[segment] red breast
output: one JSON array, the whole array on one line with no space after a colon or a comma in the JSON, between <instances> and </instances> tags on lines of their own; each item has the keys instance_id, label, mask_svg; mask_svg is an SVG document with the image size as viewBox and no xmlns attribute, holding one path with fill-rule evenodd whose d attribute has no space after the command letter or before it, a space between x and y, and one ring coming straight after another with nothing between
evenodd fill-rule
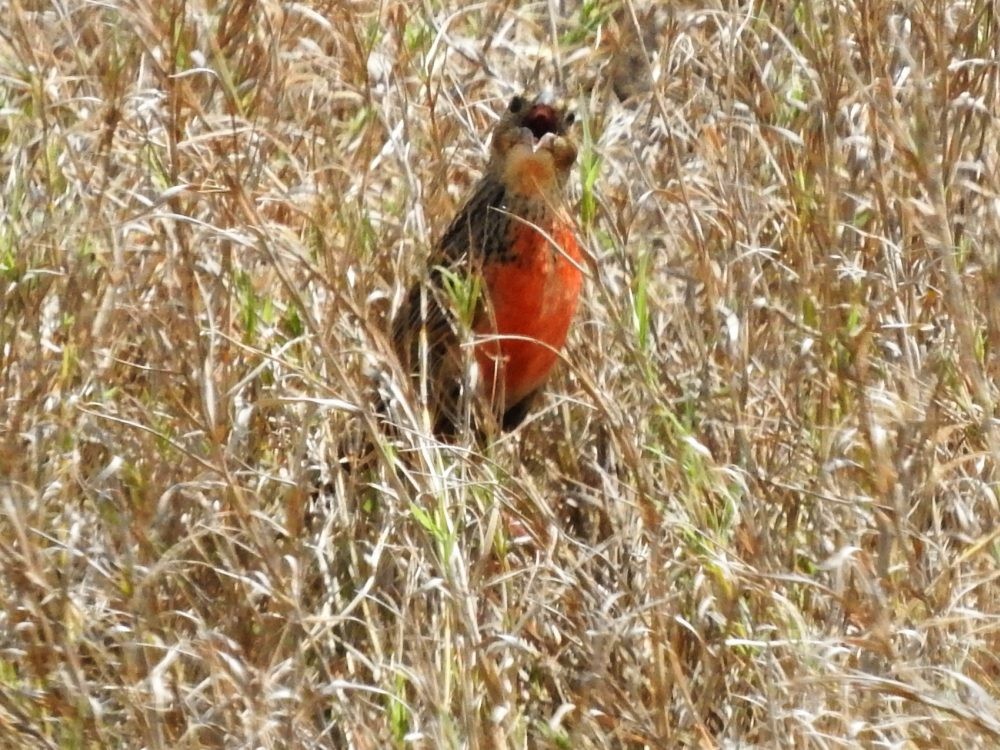
<instances>
[{"instance_id":1,"label":"red breast","mask_svg":"<svg viewBox=\"0 0 1000 750\"><path fill-rule=\"evenodd\" d=\"M566 221L556 220L548 237L526 224L514 230L508 260L489 264L482 270L493 316L476 322L475 331L486 339L477 347L476 356L484 380L485 392L492 395L495 402L508 409L542 386L556 363L576 310L582 283L581 265L582 257L573 229Z\"/></svg>"}]
</instances>

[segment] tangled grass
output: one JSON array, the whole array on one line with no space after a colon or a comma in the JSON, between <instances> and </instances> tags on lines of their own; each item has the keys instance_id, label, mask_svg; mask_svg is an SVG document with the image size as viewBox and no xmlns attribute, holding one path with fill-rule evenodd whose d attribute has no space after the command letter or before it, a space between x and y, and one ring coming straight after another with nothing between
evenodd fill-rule
<instances>
[{"instance_id":1,"label":"tangled grass","mask_svg":"<svg viewBox=\"0 0 1000 750\"><path fill-rule=\"evenodd\" d=\"M637 3L293 3L193 0L41 3L11 0L0 44L0 746L56 748L338 748L995 747L1000 741L1000 603L997 477L1000 319L1000 23L989 0ZM372 407L372 373L392 371L386 321L485 161L485 135L509 95L541 84L559 88L576 103L581 156L572 198L588 257L587 295L558 377L526 426L488 446L440 445L412 425L387 435Z\"/></svg>"}]
</instances>

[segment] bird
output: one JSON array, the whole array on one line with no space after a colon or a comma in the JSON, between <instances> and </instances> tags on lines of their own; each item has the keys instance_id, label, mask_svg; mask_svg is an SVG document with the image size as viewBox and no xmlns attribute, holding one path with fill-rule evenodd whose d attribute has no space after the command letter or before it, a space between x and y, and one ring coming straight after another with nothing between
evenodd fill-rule
<instances>
[{"instance_id":1,"label":"bird","mask_svg":"<svg viewBox=\"0 0 1000 750\"><path fill-rule=\"evenodd\" d=\"M558 361L579 304L583 282L583 255L573 220L565 204L566 184L578 151L570 132L575 117L549 93L532 96L521 94L512 97L492 130L489 159L485 171L432 250L425 273L407 292L392 324L392 344L404 372L409 375L428 415L430 427L438 437L454 437L471 414L480 435L512 430L523 422ZM468 377L473 364L478 368L478 378Z\"/></svg>"}]
</instances>

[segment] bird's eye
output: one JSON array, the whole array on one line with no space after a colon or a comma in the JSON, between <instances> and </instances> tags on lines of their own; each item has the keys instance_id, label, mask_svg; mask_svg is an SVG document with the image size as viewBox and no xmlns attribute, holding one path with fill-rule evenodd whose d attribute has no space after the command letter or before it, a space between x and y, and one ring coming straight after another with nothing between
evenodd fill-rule
<instances>
[{"instance_id":1,"label":"bird's eye","mask_svg":"<svg viewBox=\"0 0 1000 750\"><path fill-rule=\"evenodd\" d=\"M527 103L524 97L520 96L514 96L510 102L508 108L511 113L516 114L523 110Z\"/></svg>"},{"instance_id":2,"label":"bird's eye","mask_svg":"<svg viewBox=\"0 0 1000 750\"><path fill-rule=\"evenodd\" d=\"M567 112L564 117L564 125L567 127L571 126L575 121L575 112Z\"/></svg>"}]
</instances>

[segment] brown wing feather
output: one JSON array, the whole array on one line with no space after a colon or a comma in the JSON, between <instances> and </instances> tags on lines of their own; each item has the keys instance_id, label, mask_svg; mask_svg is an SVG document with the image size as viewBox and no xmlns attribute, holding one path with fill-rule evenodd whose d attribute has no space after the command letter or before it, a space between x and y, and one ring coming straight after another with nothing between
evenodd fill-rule
<instances>
[{"instance_id":1,"label":"brown wing feather","mask_svg":"<svg viewBox=\"0 0 1000 750\"><path fill-rule=\"evenodd\" d=\"M509 219L506 209L506 191L504 185L492 175L486 175L481 179L473 193L447 228L438 245L438 253L441 257L441 264L457 270L461 264L471 262L474 267L481 264L485 259L503 255L507 249L507 231Z\"/></svg>"},{"instance_id":2,"label":"brown wing feather","mask_svg":"<svg viewBox=\"0 0 1000 750\"><path fill-rule=\"evenodd\" d=\"M436 434L453 434L460 415L462 385L467 367L459 343L455 318L443 282L442 268L464 275L477 272L485 258L502 257L507 248L506 236L509 219L504 207L505 189L501 183L487 175L482 180L442 236L430 260L430 268L426 278L413 285L393 322L392 337L395 351L405 371L412 373L419 392L421 375L426 378L429 409ZM422 332L425 336L425 350L421 352Z\"/></svg>"}]
</instances>

